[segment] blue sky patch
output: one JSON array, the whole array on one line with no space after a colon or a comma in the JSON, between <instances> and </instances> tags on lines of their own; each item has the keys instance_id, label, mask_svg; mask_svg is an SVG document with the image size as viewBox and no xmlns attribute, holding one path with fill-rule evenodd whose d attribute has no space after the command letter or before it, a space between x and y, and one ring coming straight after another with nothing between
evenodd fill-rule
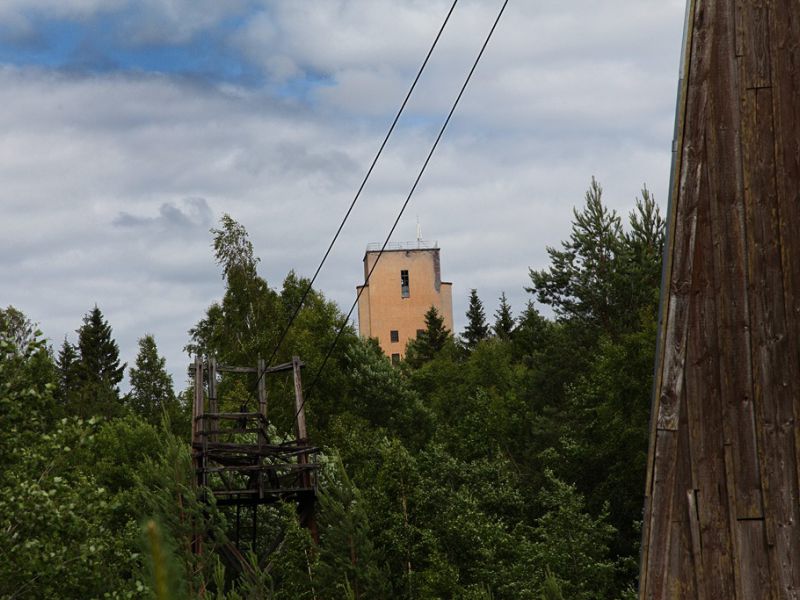
<instances>
[{"instance_id":1,"label":"blue sky patch","mask_svg":"<svg viewBox=\"0 0 800 600\"><path fill-rule=\"evenodd\" d=\"M237 15L213 24L210 28L196 33L182 43L154 42L136 42L134 34L138 16L131 8L112 14L101 14L80 21L49 18L38 14L27 15L28 26L21 30L0 23L0 63L23 67L28 66L92 73L104 73L124 71L181 75L216 82L227 82L250 86L262 85L266 79L263 72L237 49L230 41L247 19L246 15Z\"/></svg>"}]
</instances>

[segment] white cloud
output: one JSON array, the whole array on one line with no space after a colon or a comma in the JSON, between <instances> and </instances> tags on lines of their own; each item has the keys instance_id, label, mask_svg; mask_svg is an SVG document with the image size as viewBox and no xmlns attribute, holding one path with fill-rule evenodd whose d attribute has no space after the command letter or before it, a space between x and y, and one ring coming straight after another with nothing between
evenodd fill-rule
<instances>
[{"instance_id":1,"label":"white cloud","mask_svg":"<svg viewBox=\"0 0 800 600\"><path fill-rule=\"evenodd\" d=\"M241 14L247 4L244 0L226 0L222 2L218 0L129 0L133 15L125 29L130 36L130 42L136 44L165 43L176 44L187 41L200 32L212 28L227 18Z\"/></svg>"},{"instance_id":2,"label":"white cloud","mask_svg":"<svg viewBox=\"0 0 800 600\"><path fill-rule=\"evenodd\" d=\"M8 24L17 24L26 20L28 16L37 14L44 15L54 18L80 19L95 15L102 12L108 12L121 9L129 0L4 0L0 5L0 20Z\"/></svg>"},{"instance_id":3,"label":"white cloud","mask_svg":"<svg viewBox=\"0 0 800 600\"><path fill-rule=\"evenodd\" d=\"M113 326L126 360L133 361L138 336L153 332L179 383L183 381L186 333L223 289L212 255L208 228L225 211L248 227L266 279L276 286L291 267L310 275L345 210L450 2L272 1L236 42L277 77L309 72L327 79L305 99L271 95L272 83L262 90L199 84L159 75L65 75L39 69L0 68L0 205L4 218L0 247L0 305L17 304L56 339L80 326L80 317L97 302ZM412 238L418 214L426 237L440 241L444 277L454 282L456 325L460 328L469 289L476 286L491 313L503 289L517 312L523 308L528 267L545 267L545 245L557 245L568 233L572 206L580 204L591 175L599 177L611 207L627 212L644 181L665 203L682 14L682 2L572 2L512 3L394 239ZM495 6L487 2L461 2L404 121L400 125L320 279L319 287L346 309L353 300L365 244L383 238L486 31ZM167 23L184 19L186 32L205 26L193 2L152 2L147 5ZM100 5L88 2L71 6L89 13ZM212 6L207 19L223 18Z\"/></svg>"},{"instance_id":4,"label":"white cloud","mask_svg":"<svg viewBox=\"0 0 800 600\"><path fill-rule=\"evenodd\" d=\"M244 0L141 0L3 0L0 4L0 28L5 29L5 34L17 40L29 39L35 42L39 37L34 25L37 19L80 21L87 21L100 16L117 16L118 42L122 45L160 44L178 44L186 42L199 33L213 28L226 19L242 15L249 2Z\"/></svg>"}]
</instances>

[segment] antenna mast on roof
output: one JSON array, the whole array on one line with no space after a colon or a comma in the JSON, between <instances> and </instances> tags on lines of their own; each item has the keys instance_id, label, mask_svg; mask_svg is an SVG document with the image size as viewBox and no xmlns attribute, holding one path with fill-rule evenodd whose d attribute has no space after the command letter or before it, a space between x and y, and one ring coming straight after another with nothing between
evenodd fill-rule
<instances>
[{"instance_id":1,"label":"antenna mast on roof","mask_svg":"<svg viewBox=\"0 0 800 600\"><path fill-rule=\"evenodd\" d=\"M421 225L420 224L419 217L417 216L416 236L418 244L418 246L421 242L423 238L422 237Z\"/></svg>"}]
</instances>

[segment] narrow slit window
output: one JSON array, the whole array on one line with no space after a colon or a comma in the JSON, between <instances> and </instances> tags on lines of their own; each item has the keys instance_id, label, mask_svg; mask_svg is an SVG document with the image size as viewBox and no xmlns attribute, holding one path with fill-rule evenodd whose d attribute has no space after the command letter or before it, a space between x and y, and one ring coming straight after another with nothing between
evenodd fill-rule
<instances>
[{"instance_id":1,"label":"narrow slit window","mask_svg":"<svg viewBox=\"0 0 800 600\"><path fill-rule=\"evenodd\" d=\"M399 342L399 334L398 330L391 330L390 333L390 338L392 343L396 343Z\"/></svg>"},{"instance_id":2,"label":"narrow slit window","mask_svg":"<svg viewBox=\"0 0 800 600\"><path fill-rule=\"evenodd\" d=\"M392 365L399 365L400 361L400 354L398 353L393 353L391 356L391 361Z\"/></svg>"},{"instance_id":3,"label":"narrow slit window","mask_svg":"<svg viewBox=\"0 0 800 600\"><path fill-rule=\"evenodd\" d=\"M407 298L410 296L409 287L409 275L408 270L401 270L401 298Z\"/></svg>"}]
</instances>

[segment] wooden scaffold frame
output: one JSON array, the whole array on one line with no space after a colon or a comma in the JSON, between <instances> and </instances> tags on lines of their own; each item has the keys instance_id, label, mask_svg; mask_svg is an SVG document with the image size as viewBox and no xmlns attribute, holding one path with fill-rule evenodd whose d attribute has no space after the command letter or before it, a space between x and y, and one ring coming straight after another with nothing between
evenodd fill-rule
<instances>
[{"instance_id":1,"label":"wooden scaffold frame","mask_svg":"<svg viewBox=\"0 0 800 600\"><path fill-rule=\"evenodd\" d=\"M242 511L250 510L251 550L256 548L258 533L258 506L284 502L295 503L301 525L309 528L316 540L314 513L317 494L318 449L308 442L301 375L303 364L296 355L289 363L268 367L261 358L255 368L220 364L212 357L202 358L198 356L190 367L194 381L191 436L193 463L197 486L213 496L217 506L235 508L235 527L232 538L234 553L241 562L242 524ZM293 376L294 394L294 438L287 440L274 440L269 428L266 376L290 372ZM224 373L253 374L257 376L258 411L249 413L243 405L238 412L221 412L218 392L219 376ZM196 543L199 552L203 544Z\"/></svg>"}]
</instances>

